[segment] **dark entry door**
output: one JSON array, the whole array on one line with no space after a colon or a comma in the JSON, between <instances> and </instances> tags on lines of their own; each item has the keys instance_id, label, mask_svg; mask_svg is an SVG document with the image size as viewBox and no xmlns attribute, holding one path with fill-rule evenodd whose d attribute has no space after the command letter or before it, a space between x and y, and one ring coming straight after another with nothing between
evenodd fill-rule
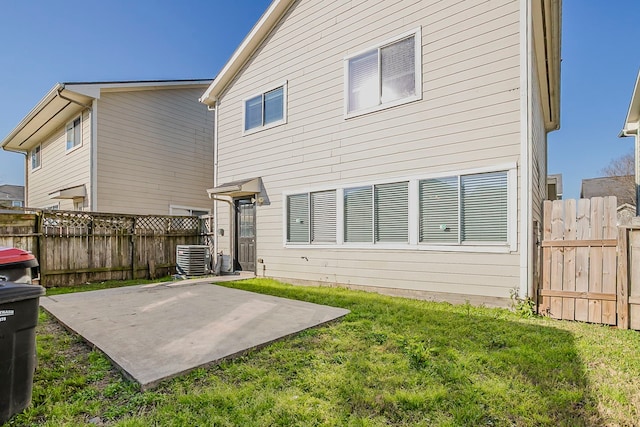
<instances>
[{"instance_id":1,"label":"dark entry door","mask_svg":"<svg viewBox=\"0 0 640 427\"><path fill-rule=\"evenodd\" d=\"M236 259L241 270L246 271L251 271L255 272L256 264L255 229L255 203L249 198L245 199L239 199L235 201L236 213Z\"/></svg>"}]
</instances>

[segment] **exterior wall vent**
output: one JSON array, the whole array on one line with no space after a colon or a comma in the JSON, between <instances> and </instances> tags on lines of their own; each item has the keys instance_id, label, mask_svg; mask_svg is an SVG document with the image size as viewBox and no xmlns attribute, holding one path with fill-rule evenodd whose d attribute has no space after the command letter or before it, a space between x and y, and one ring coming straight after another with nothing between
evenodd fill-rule
<instances>
[{"instance_id":1,"label":"exterior wall vent","mask_svg":"<svg viewBox=\"0 0 640 427\"><path fill-rule=\"evenodd\" d=\"M176 245L176 269L178 274L189 276L199 276L206 275L211 273L211 257L210 248L205 245Z\"/></svg>"}]
</instances>

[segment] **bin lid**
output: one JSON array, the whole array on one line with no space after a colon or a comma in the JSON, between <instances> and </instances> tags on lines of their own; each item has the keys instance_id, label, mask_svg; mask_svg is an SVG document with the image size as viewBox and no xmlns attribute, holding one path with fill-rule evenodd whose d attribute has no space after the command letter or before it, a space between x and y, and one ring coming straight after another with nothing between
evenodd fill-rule
<instances>
[{"instance_id":1,"label":"bin lid","mask_svg":"<svg viewBox=\"0 0 640 427\"><path fill-rule=\"evenodd\" d=\"M45 294L45 290L42 286L0 281L0 304L15 302L23 300L37 298Z\"/></svg>"},{"instance_id":2,"label":"bin lid","mask_svg":"<svg viewBox=\"0 0 640 427\"><path fill-rule=\"evenodd\" d=\"M0 269L5 268L17 266L25 267L35 267L39 265L33 254L29 251L24 250L15 248L0 247Z\"/></svg>"}]
</instances>

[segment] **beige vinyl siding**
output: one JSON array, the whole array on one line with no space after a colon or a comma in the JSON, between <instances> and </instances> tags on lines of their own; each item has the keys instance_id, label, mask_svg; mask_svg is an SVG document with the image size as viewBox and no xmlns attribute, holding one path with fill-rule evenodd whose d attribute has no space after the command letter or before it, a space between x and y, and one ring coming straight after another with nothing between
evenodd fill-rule
<instances>
[{"instance_id":1,"label":"beige vinyl siding","mask_svg":"<svg viewBox=\"0 0 640 427\"><path fill-rule=\"evenodd\" d=\"M87 110L82 113L82 146L67 152L66 147L66 123L55 131L41 143L41 168L32 172L29 161L28 166L28 191L26 205L30 207L47 207L59 203L59 208L63 210L74 210L73 199L51 199L48 194L63 189L85 184L87 195L84 206L88 206L91 192L90 169L91 119L91 113ZM75 119L78 115L73 115L69 120Z\"/></svg>"},{"instance_id":2,"label":"beige vinyl siding","mask_svg":"<svg viewBox=\"0 0 640 427\"><path fill-rule=\"evenodd\" d=\"M283 248L283 193L376 181L425 176L436 173L451 173L519 162L520 146L519 1L457 1L317 2L299 0L224 93L219 108L219 160L218 183L261 175L269 202L257 207L257 256L265 261L258 265L258 273L282 278L507 298L519 282L519 257L517 253L500 254L438 251L331 248ZM419 27L422 35L422 100L352 118L344 119L344 58ZM242 137L242 99L285 80L288 85L287 124ZM218 204L220 227L228 229L229 207ZM230 232L220 238L221 248L228 254Z\"/></svg>"},{"instance_id":3,"label":"beige vinyl siding","mask_svg":"<svg viewBox=\"0 0 640 427\"><path fill-rule=\"evenodd\" d=\"M532 124L532 133L533 155L532 163L533 167L532 192L533 220L542 225L542 203L547 197L547 187L546 183L547 173L547 134L545 128L541 99L539 79L536 66L533 69L533 91L532 95L533 99Z\"/></svg>"},{"instance_id":4,"label":"beige vinyl siding","mask_svg":"<svg viewBox=\"0 0 640 427\"><path fill-rule=\"evenodd\" d=\"M142 214L169 214L171 205L192 207L198 209L211 209L211 203L205 190L213 184L213 113L197 101L205 88L201 88L187 89L161 89L103 93L98 102L98 187L98 207L100 211Z\"/></svg>"}]
</instances>

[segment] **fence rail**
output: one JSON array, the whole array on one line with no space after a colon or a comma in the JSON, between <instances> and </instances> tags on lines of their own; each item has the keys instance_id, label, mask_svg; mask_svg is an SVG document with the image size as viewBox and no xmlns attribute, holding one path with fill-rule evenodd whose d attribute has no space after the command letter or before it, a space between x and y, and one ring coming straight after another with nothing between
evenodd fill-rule
<instances>
[{"instance_id":1,"label":"fence rail","mask_svg":"<svg viewBox=\"0 0 640 427\"><path fill-rule=\"evenodd\" d=\"M615 197L589 199L546 201L544 207L542 254L542 271L538 294L538 311L555 319L571 320L619 326L619 328L640 330L640 227L631 225L617 227L617 202Z\"/></svg>"},{"instance_id":2,"label":"fence rail","mask_svg":"<svg viewBox=\"0 0 640 427\"><path fill-rule=\"evenodd\" d=\"M107 280L122 280L140 278L153 278L173 273L175 266L175 246L185 244L200 244L203 239L202 221L197 217L147 215L143 216L86 212L33 210L33 213L0 213L0 246L8 246L29 250L37 256L40 264L40 281L43 286L51 287Z\"/></svg>"}]
</instances>

